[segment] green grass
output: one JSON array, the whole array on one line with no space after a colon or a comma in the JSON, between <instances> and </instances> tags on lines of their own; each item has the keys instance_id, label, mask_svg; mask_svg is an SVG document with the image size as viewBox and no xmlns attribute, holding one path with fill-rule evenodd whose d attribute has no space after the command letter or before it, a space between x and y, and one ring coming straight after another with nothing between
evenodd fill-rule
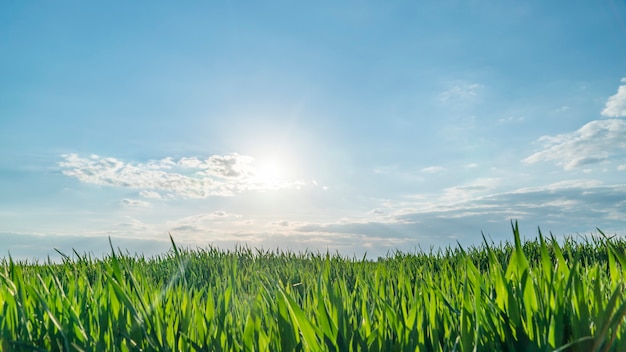
<instances>
[{"instance_id":1,"label":"green grass","mask_svg":"<svg viewBox=\"0 0 626 352\"><path fill-rule=\"evenodd\" d=\"M218 249L180 250L172 243L172 250L164 255L150 258L124 255L114 251L106 258L96 259L75 253L60 264L15 263L11 258L0 261L0 350L6 351L378 351L626 351L626 300L623 295L626 264L626 241L604 236L576 241L570 238L559 244L553 237L521 242L518 226L513 224L513 242L469 248L451 248L429 253L393 253L376 261L348 259L338 255L254 250L245 247L226 252Z\"/></svg>"}]
</instances>

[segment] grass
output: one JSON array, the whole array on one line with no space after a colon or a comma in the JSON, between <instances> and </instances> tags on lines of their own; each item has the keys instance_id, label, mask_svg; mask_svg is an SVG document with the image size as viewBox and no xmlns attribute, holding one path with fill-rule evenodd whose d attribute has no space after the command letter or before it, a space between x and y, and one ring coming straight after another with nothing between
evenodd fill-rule
<instances>
[{"instance_id":1,"label":"grass","mask_svg":"<svg viewBox=\"0 0 626 352\"><path fill-rule=\"evenodd\" d=\"M0 349L6 351L387 351L626 351L626 300L623 295L626 264L626 240L603 236L576 241L570 238L561 243L541 235L535 240L522 242L517 224L513 224L513 242L469 248L451 248L429 253L393 253L376 261L347 259L339 255L255 250L247 248L225 251L214 248L191 250L177 248L173 240L171 252L151 258L125 255L113 250L107 258L97 259L76 253L64 257L63 263L32 264L5 259L0 263Z\"/></svg>"}]
</instances>

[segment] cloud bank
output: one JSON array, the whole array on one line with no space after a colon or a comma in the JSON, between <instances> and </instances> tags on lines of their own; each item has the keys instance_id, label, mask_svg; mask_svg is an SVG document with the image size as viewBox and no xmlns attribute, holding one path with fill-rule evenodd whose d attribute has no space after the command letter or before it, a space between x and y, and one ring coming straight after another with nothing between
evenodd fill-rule
<instances>
[{"instance_id":1,"label":"cloud bank","mask_svg":"<svg viewBox=\"0 0 626 352\"><path fill-rule=\"evenodd\" d=\"M383 220L374 220L367 218L321 224L309 224L295 228L297 232L309 232L361 236L365 239L370 238L385 239L410 251L411 245L425 248L451 245L455 247L457 238L464 245L482 243L481 230L496 240L510 240L509 221L518 219L521 225L530 230L539 226L546 232L554 231L558 235L579 233L583 235L590 234L598 227L609 233L613 231L622 231L626 223L626 184L605 186L600 181L588 180L570 180L539 187L521 188L514 191L475 197L461 201L445 202L446 195L428 202L417 202L394 209L392 214ZM537 233L531 233L531 238Z\"/></svg>"},{"instance_id":2,"label":"cloud bank","mask_svg":"<svg viewBox=\"0 0 626 352\"><path fill-rule=\"evenodd\" d=\"M598 227L608 234L623 234L626 227L626 184L606 185L597 180L569 180L531 188L520 188L510 192L490 193L491 189L479 185L496 181L487 179L480 179L470 185L447 189L433 197L411 198L404 202L395 204L385 202L360 217L331 219L320 221L291 218L282 214L263 218L220 210L167 219L161 217L153 221L128 216L115 226L90 232L90 236L64 236L56 234L42 235L35 242L24 242L30 236L14 234L0 249L11 248L11 254L46 256L55 252L52 248L62 248L64 252L71 253L71 248L100 254L108 252L107 237L112 236L115 245L133 252L152 254L168 249L169 232L180 246L200 247L215 246L225 249L241 245L262 248L302 251L338 251L344 255L361 257L366 251L372 259L397 250L409 252L419 249L457 247L457 241L465 247L482 243L481 231L496 242L512 240L509 221L519 219L524 236L531 238L536 237L536 227L540 226L544 233L589 235ZM21 243L23 247L13 245L11 241ZM460 187L463 196L455 195ZM449 194L452 189L455 196Z\"/></svg>"}]
</instances>

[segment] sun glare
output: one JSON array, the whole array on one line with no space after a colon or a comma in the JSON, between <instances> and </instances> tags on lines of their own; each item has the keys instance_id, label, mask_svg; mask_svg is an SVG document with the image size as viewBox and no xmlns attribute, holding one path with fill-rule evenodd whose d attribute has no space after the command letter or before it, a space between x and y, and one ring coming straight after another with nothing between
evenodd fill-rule
<instances>
[{"instance_id":1,"label":"sun glare","mask_svg":"<svg viewBox=\"0 0 626 352\"><path fill-rule=\"evenodd\" d=\"M254 182L264 188L278 188L285 183L288 182L289 171L285 163L276 158L270 158L266 159L260 159L257 164L254 180Z\"/></svg>"}]
</instances>

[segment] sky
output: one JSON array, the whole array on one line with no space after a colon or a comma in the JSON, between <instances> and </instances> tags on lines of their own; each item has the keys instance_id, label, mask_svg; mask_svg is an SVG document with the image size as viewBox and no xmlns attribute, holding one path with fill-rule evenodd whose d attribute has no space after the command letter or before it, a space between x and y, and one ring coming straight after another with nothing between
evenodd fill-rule
<instances>
[{"instance_id":1,"label":"sky","mask_svg":"<svg viewBox=\"0 0 626 352\"><path fill-rule=\"evenodd\" d=\"M77 1L31 2L7 0L0 3L0 256L36 260L60 258L56 250L100 255L110 253L109 240L123 252L150 256L168 251L171 236L180 247L233 249L237 246L288 251L333 252L350 257L383 256L398 250L405 252L481 244L484 236L495 243L512 240L511 221L518 221L524 238L536 238L538 228L557 237L595 235L598 227L608 235L626 236L626 2L616 0L584 1L440 0L408 1L118 1Z\"/></svg>"}]
</instances>

